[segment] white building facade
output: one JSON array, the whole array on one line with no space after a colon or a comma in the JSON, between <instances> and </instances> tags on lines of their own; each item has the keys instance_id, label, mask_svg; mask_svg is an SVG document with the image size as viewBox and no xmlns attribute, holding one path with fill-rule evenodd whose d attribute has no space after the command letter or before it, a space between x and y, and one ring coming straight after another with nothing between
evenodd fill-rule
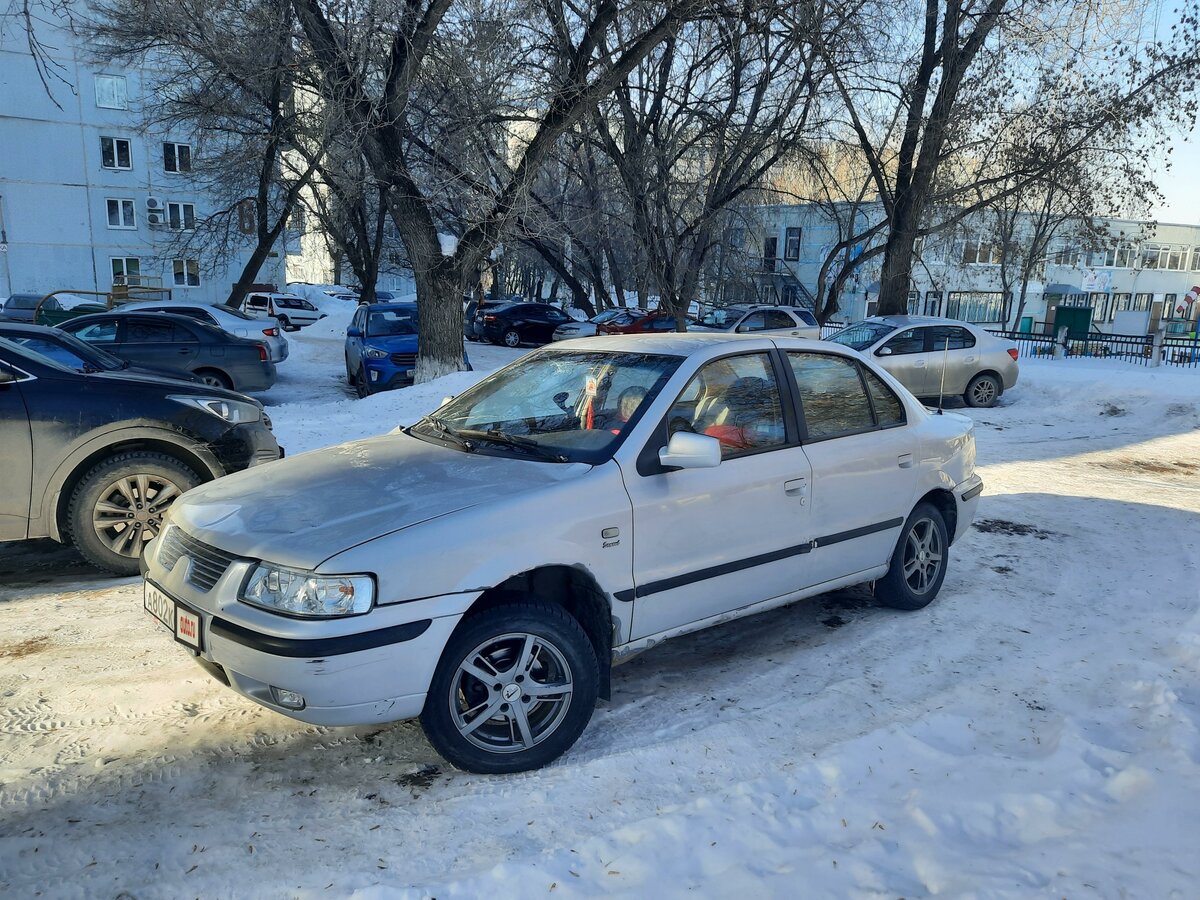
<instances>
[{"instance_id":1,"label":"white building facade","mask_svg":"<svg viewBox=\"0 0 1200 900\"><path fill-rule=\"evenodd\" d=\"M1053 240L1027 284L1024 309L1019 308L1019 279L1010 271L1010 291L1004 291L1000 269L1005 250L981 216L956 231L922 243L913 268L909 299L909 312L963 319L996 328L1038 332L1051 331L1058 307L1090 308L1092 328L1111 333L1146 333L1164 323L1171 332L1194 332L1200 311L1200 226L1117 219L1103 220L1100 229L1108 235L1089 248L1078 237ZM816 293L821 267L833 248L847 236L877 221L882 212L873 204L854 210L847 206L833 211L813 203L763 207L757 214L761 225L757 246L762 248L762 265L757 287L760 301L811 304ZM876 313L881 255L859 265L839 298L838 320L849 321ZM855 258L874 244L854 245L846 252Z\"/></svg>"},{"instance_id":2,"label":"white building facade","mask_svg":"<svg viewBox=\"0 0 1200 900\"><path fill-rule=\"evenodd\" d=\"M146 72L136 68L103 68L89 60L80 39L67 28L41 24L38 35L50 53L49 93L42 82L20 27L10 26L0 39L0 299L15 293L44 293L67 289L105 293L126 286L169 290L173 297L209 303L225 301L252 248L252 238L228 260L220 261L176 249L181 235L210 211L207 198L190 174L199 149L188 134L154 134L142 132L140 111ZM280 246L257 275L258 283L284 284L286 254Z\"/></svg>"}]
</instances>

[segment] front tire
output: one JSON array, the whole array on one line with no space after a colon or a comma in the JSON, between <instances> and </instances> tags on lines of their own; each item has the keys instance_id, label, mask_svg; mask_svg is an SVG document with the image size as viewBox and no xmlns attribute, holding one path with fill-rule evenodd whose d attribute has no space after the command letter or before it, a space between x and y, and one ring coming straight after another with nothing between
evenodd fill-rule
<instances>
[{"instance_id":1,"label":"front tire","mask_svg":"<svg viewBox=\"0 0 1200 900\"><path fill-rule=\"evenodd\" d=\"M364 399L371 395L372 391L371 387L365 376L365 369L360 369L353 380L356 393L359 399Z\"/></svg>"},{"instance_id":2,"label":"front tire","mask_svg":"<svg viewBox=\"0 0 1200 900\"><path fill-rule=\"evenodd\" d=\"M947 567L949 542L943 516L932 504L921 502L913 511L905 523L886 575L876 583L875 596L884 605L895 609L916 610L925 607L937 596L944 579Z\"/></svg>"},{"instance_id":3,"label":"front tire","mask_svg":"<svg viewBox=\"0 0 1200 900\"><path fill-rule=\"evenodd\" d=\"M1002 390L999 380L990 374L980 374L971 380L964 395L964 400L967 405L976 408L987 408L994 405Z\"/></svg>"},{"instance_id":4,"label":"front tire","mask_svg":"<svg viewBox=\"0 0 1200 900\"><path fill-rule=\"evenodd\" d=\"M84 475L72 493L68 509L66 527L68 539L90 563L119 575L138 575L140 554L146 543L158 534L164 513L179 496L202 481L201 476L173 457L158 452L136 451L115 456L96 465Z\"/></svg>"},{"instance_id":5,"label":"front tire","mask_svg":"<svg viewBox=\"0 0 1200 900\"><path fill-rule=\"evenodd\" d=\"M447 643L435 671L420 721L428 738L440 754L459 768L482 774L498 774L538 769L558 758L574 744L592 716L599 689L599 668L594 648L580 625L562 606L532 600L493 607L462 621Z\"/></svg>"}]
</instances>

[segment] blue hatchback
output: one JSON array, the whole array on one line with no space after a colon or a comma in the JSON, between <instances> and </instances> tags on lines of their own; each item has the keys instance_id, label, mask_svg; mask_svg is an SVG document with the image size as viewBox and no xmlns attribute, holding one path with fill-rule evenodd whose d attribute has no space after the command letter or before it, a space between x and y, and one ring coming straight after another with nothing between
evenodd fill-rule
<instances>
[{"instance_id":1,"label":"blue hatchback","mask_svg":"<svg viewBox=\"0 0 1200 900\"><path fill-rule=\"evenodd\" d=\"M361 398L378 391L412 384L418 349L418 316L416 303L378 303L359 306L346 332L345 353L347 377Z\"/></svg>"},{"instance_id":2,"label":"blue hatchback","mask_svg":"<svg viewBox=\"0 0 1200 900\"><path fill-rule=\"evenodd\" d=\"M413 382L418 350L418 307L413 302L393 302L359 306L346 332L345 355L347 378L360 398L376 392L409 385ZM469 370L470 364L464 351L464 362Z\"/></svg>"}]
</instances>

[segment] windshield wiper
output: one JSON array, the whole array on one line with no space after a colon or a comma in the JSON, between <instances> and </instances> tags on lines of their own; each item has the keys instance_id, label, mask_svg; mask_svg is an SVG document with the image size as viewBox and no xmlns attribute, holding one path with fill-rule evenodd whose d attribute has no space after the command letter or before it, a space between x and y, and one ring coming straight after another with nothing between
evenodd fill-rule
<instances>
[{"instance_id":1,"label":"windshield wiper","mask_svg":"<svg viewBox=\"0 0 1200 900\"><path fill-rule=\"evenodd\" d=\"M489 441L520 449L529 451L546 460L563 463L570 462L566 456L543 446L535 440L522 436L513 435L494 429L484 430L464 430L461 434L479 440Z\"/></svg>"},{"instance_id":2,"label":"windshield wiper","mask_svg":"<svg viewBox=\"0 0 1200 900\"><path fill-rule=\"evenodd\" d=\"M472 452L475 448L473 443L462 436L442 419L434 416L426 416L416 425L428 424L443 438L459 447L466 452Z\"/></svg>"}]
</instances>

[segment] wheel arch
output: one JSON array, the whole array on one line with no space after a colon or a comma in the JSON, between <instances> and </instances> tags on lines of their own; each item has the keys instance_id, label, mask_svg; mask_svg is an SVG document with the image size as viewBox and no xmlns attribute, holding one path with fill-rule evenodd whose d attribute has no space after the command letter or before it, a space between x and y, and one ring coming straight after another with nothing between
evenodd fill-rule
<instances>
[{"instance_id":1,"label":"wheel arch","mask_svg":"<svg viewBox=\"0 0 1200 900\"><path fill-rule=\"evenodd\" d=\"M984 375L988 375L994 378L997 383L997 397L1004 393L1004 379L1000 372L992 368L986 368L974 373L968 380L968 384L967 389L969 389L971 383L980 376Z\"/></svg>"},{"instance_id":2,"label":"wheel arch","mask_svg":"<svg viewBox=\"0 0 1200 900\"><path fill-rule=\"evenodd\" d=\"M61 542L64 529L64 524L72 493L87 472L104 460L123 453L141 451L159 452L174 458L197 473L203 481L209 481L227 473L213 455L201 446L184 444L158 433L124 435L121 439L100 445L81 448L60 466L47 488L42 513L45 533Z\"/></svg>"},{"instance_id":3,"label":"wheel arch","mask_svg":"<svg viewBox=\"0 0 1200 900\"><path fill-rule=\"evenodd\" d=\"M946 528L948 539L952 544L957 527L958 514L954 493L944 488L936 488L923 495L916 505L923 503L928 503L938 510L942 517Z\"/></svg>"},{"instance_id":4,"label":"wheel arch","mask_svg":"<svg viewBox=\"0 0 1200 900\"><path fill-rule=\"evenodd\" d=\"M463 616L463 621L484 610L516 601L535 599L560 605L575 618L587 635L596 653L600 674L599 696L610 700L612 650L614 642L612 608L607 595L591 573L582 567L558 564L552 564L534 568L511 576L480 594Z\"/></svg>"}]
</instances>

